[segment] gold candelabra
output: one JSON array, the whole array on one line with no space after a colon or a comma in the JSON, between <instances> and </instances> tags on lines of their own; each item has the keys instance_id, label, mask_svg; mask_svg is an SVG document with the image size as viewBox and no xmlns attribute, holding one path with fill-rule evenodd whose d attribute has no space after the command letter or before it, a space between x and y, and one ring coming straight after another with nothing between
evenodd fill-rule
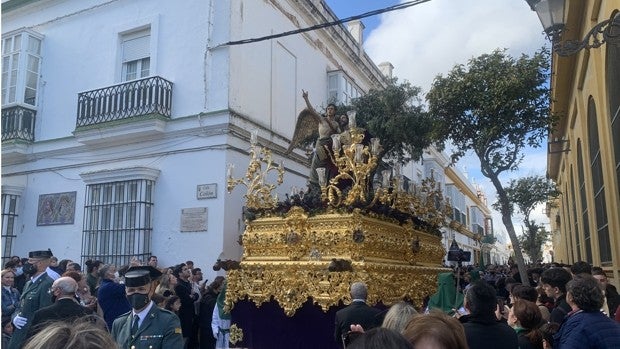
<instances>
[{"instance_id":1,"label":"gold candelabra","mask_svg":"<svg viewBox=\"0 0 620 349\"><path fill-rule=\"evenodd\" d=\"M352 127L345 133L332 135L332 150L329 154L338 171L336 175L331 178L327 178L327 168L316 168L321 192L321 199L332 207L359 205L369 208L377 204L386 205L393 209L416 216L436 228L446 225L446 220L452 210L448 202L444 199L441 184L436 182L432 176L423 180L419 185L409 181L407 188L399 163L395 165L392 170L382 170L380 182L376 183L374 192L369 195L368 191L370 187L371 177L377 167L382 147L378 138L372 138L369 145L362 144L364 137L364 129Z\"/></svg>"},{"instance_id":2,"label":"gold candelabra","mask_svg":"<svg viewBox=\"0 0 620 349\"><path fill-rule=\"evenodd\" d=\"M329 154L338 171L336 175L328 180L325 168L317 168L318 180L321 187L321 197L323 201L327 201L331 206L335 207L367 201L367 190L369 186L369 179L378 162L378 156L381 150L380 142L378 138L372 138L370 147L362 144L364 137L364 130L356 127L352 127L345 133L332 135L332 150ZM351 183L347 187L348 191L344 194L341 183Z\"/></svg>"},{"instance_id":3,"label":"gold candelabra","mask_svg":"<svg viewBox=\"0 0 620 349\"><path fill-rule=\"evenodd\" d=\"M240 178L235 179L233 176L234 164L228 164L227 173L227 191L230 193L237 185L242 184L248 189L244 196L246 200L246 206L251 209L271 209L275 207L278 201L278 195L271 193L275 188L283 183L284 167L282 162L275 164L272 158L272 154L270 150L264 147L258 146L258 130L252 130L250 140L250 161L245 176ZM267 176L272 170L277 173L276 184L271 184L266 182Z\"/></svg>"}]
</instances>

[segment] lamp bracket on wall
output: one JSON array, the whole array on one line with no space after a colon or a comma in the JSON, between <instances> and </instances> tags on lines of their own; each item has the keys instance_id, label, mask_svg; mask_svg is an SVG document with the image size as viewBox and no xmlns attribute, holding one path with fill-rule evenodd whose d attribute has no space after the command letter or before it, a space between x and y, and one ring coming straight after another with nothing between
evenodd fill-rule
<instances>
[{"instance_id":1,"label":"lamp bracket on wall","mask_svg":"<svg viewBox=\"0 0 620 349\"><path fill-rule=\"evenodd\" d=\"M620 43L620 16L613 14L611 18L603 21L594 26L586 35L582 40L569 40L561 41L560 38L561 32L549 33L553 43L553 51L560 56L570 56L578 52L583 49L597 48L601 46L606 42L617 45Z\"/></svg>"},{"instance_id":2,"label":"lamp bracket on wall","mask_svg":"<svg viewBox=\"0 0 620 349\"><path fill-rule=\"evenodd\" d=\"M568 139L560 139L556 138L556 139L548 141L548 154L565 153L569 152L570 150L570 144Z\"/></svg>"}]
</instances>

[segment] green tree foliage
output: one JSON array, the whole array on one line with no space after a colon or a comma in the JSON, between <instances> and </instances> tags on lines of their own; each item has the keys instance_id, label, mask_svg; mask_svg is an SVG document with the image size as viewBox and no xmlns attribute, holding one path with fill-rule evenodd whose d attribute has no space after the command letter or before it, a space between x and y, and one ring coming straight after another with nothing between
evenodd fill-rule
<instances>
[{"instance_id":1,"label":"green tree foliage","mask_svg":"<svg viewBox=\"0 0 620 349\"><path fill-rule=\"evenodd\" d=\"M513 214L516 207L518 213L522 215L525 227L523 235L519 237L520 244L523 252L530 256L532 262L542 258L542 245L547 241L549 234L543 226L539 225L533 220L530 219L531 214L535 207L543 203L547 203L551 206L554 201L561 193L555 183L539 175L534 175L512 180L510 181L508 186L505 190L510 203L510 209ZM494 204L494 208L500 209L499 201Z\"/></svg>"},{"instance_id":2,"label":"green tree foliage","mask_svg":"<svg viewBox=\"0 0 620 349\"><path fill-rule=\"evenodd\" d=\"M542 259L542 247L547 241L549 237L550 233L546 230L544 226L536 224L534 221L530 221L525 227L524 231L522 235L518 236L518 238L522 251L529 256L532 262L535 262Z\"/></svg>"},{"instance_id":3,"label":"green tree foliage","mask_svg":"<svg viewBox=\"0 0 620 349\"><path fill-rule=\"evenodd\" d=\"M437 137L450 139L454 147L452 158L455 162L469 151L473 151L480 160L482 174L491 180L497 192L502 220L511 239L522 280L528 280L522 254L512 221L510 200L499 178L503 172L516 170L523 157L523 151L526 146L537 147L543 142L552 122L549 110L549 52L543 49L531 56L523 55L519 58L508 56L505 50L498 50L471 59L466 67L461 64L455 66L446 77L440 75L436 77L427 98L431 115L436 119Z\"/></svg>"},{"instance_id":4,"label":"green tree foliage","mask_svg":"<svg viewBox=\"0 0 620 349\"><path fill-rule=\"evenodd\" d=\"M421 104L420 88L412 85L408 82L399 83L394 78L385 89L372 89L364 96L354 99L350 107L339 108L339 112L343 110L352 109L357 111L357 126L365 128L374 137L380 137L384 152L384 159L391 159L400 163L405 163L412 159L417 160L421 158L424 149L428 147L436 141L435 134L433 130L434 125L433 118L426 112Z\"/></svg>"}]
</instances>

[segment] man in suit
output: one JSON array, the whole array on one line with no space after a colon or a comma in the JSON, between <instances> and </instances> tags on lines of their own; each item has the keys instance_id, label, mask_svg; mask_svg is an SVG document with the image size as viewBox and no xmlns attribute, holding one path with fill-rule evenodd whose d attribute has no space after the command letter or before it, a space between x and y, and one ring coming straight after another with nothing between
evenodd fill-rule
<instances>
[{"instance_id":1,"label":"man in suit","mask_svg":"<svg viewBox=\"0 0 620 349\"><path fill-rule=\"evenodd\" d=\"M49 249L46 251L33 251L29 253L28 262L23 266L24 274L33 276L26 284L20 299L20 308L15 311L12 322L16 328L9 344L8 349L17 349L21 348L25 341L35 312L40 309L48 306L52 304L51 296L48 292L54 281L47 275L46 270L49 265L52 253Z\"/></svg>"},{"instance_id":2,"label":"man in suit","mask_svg":"<svg viewBox=\"0 0 620 349\"><path fill-rule=\"evenodd\" d=\"M350 293L352 301L350 305L336 312L335 321L335 332L334 337L337 343L344 343L346 335L351 331L351 325L360 325L364 330L368 330L381 324L380 310L367 305L366 301L368 293L367 286L362 282L354 282L350 288Z\"/></svg>"},{"instance_id":3,"label":"man in suit","mask_svg":"<svg viewBox=\"0 0 620 349\"><path fill-rule=\"evenodd\" d=\"M56 321L70 321L80 317L92 314L92 310L80 305L75 297L78 286L77 282L70 277L62 277L54 281L50 290L53 299L55 299L55 303L49 306L37 310L34 314L28 337L32 336L43 329L47 324L47 322Z\"/></svg>"},{"instance_id":4,"label":"man in suit","mask_svg":"<svg viewBox=\"0 0 620 349\"><path fill-rule=\"evenodd\" d=\"M112 336L120 348L127 349L140 349L144 348L155 349L183 349L183 340L179 318L173 312L157 307L151 299L155 290L154 281L161 276L161 272L151 266L131 266L125 274L125 290L127 298L132 308L128 313L122 315L115 320L112 326Z\"/></svg>"}]
</instances>

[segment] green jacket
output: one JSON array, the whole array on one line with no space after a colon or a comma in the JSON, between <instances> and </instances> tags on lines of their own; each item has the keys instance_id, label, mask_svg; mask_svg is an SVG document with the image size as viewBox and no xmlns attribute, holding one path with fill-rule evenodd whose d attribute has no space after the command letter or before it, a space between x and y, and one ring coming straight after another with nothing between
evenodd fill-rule
<instances>
[{"instance_id":1,"label":"green jacket","mask_svg":"<svg viewBox=\"0 0 620 349\"><path fill-rule=\"evenodd\" d=\"M183 349L183 339L181 331L180 321L177 315L167 310L159 308L154 303L133 339L130 333L133 319L131 311L120 316L114 321L111 332L114 339L121 349Z\"/></svg>"},{"instance_id":2,"label":"green jacket","mask_svg":"<svg viewBox=\"0 0 620 349\"><path fill-rule=\"evenodd\" d=\"M51 295L49 291L53 283L52 279L45 271L43 274L37 278L35 282L28 281L25 286L22 294L20 298L21 307L14 312L13 316L18 315L27 318L28 322L20 329L15 328L8 349L17 349L21 347L26 339L35 312L40 309L48 306L52 304Z\"/></svg>"}]
</instances>

